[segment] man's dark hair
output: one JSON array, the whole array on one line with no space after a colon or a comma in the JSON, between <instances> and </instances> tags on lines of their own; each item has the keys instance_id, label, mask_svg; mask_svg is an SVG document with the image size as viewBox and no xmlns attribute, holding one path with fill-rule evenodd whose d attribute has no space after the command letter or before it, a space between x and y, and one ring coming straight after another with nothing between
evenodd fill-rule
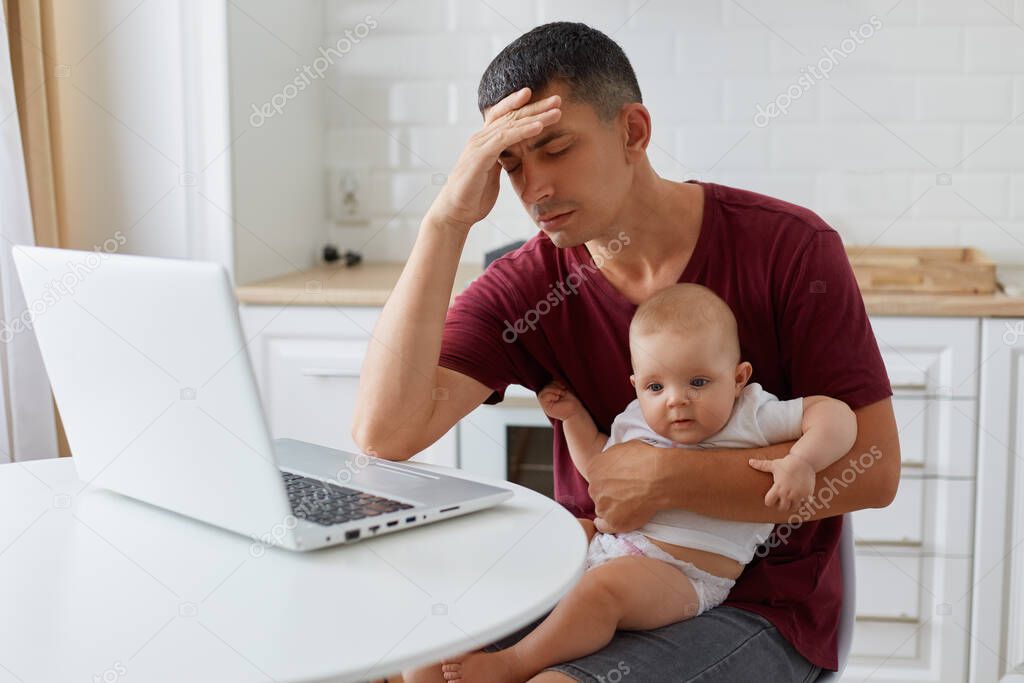
<instances>
[{"instance_id":1,"label":"man's dark hair","mask_svg":"<svg viewBox=\"0 0 1024 683\"><path fill-rule=\"evenodd\" d=\"M591 105L602 122L610 122L626 103L642 102L641 93L633 68L620 46L603 33L582 23L554 22L539 26L522 35L503 49L486 68L478 87L478 106L481 113L512 93L529 86L535 95L555 79L566 81L571 99Z\"/></svg>"}]
</instances>

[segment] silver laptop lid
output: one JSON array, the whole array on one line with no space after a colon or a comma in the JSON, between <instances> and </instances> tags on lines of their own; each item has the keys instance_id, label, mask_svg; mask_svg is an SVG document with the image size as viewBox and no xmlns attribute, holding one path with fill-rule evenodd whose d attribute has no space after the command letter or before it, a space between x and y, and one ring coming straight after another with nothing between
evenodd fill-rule
<instances>
[{"instance_id":1,"label":"silver laptop lid","mask_svg":"<svg viewBox=\"0 0 1024 683\"><path fill-rule=\"evenodd\" d=\"M220 264L19 246L12 252L50 380L79 476L86 481L249 536L262 537L291 513L260 406L230 281Z\"/></svg>"}]
</instances>

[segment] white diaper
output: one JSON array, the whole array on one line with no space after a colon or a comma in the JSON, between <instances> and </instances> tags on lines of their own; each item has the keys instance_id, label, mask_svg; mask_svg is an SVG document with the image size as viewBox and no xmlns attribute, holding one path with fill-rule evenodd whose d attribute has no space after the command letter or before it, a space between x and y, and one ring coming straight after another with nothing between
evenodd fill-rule
<instances>
[{"instance_id":1,"label":"white diaper","mask_svg":"<svg viewBox=\"0 0 1024 683\"><path fill-rule=\"evenodd\" d=\"M698 610L699 614L720 604L725 600L736 581L714 575L699 568L689 562L677 559L653 543L641 533L635 531L619 534L595 533L588 549L585 568L588 570L617 557L632 556L644 556L662 561L679 568L690 581L694 588L699 601Z\"/></svg>"}]
</instances>

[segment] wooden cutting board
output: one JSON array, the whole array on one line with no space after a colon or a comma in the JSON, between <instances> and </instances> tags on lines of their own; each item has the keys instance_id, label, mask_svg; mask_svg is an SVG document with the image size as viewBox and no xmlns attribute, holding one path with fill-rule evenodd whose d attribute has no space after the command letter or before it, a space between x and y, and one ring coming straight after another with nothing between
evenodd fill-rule
<instances>
[{"instance_id":1,"label":"wooden cutting board","mask_svg":"<svg viewBox=\"0 0 1024 683\"><path fill-rule=\"evenodd\" d=\"M979 250L972 248L950 247L886 247L847 245L846 250L861 290L864 294L886 292L944 294L991 294L997 291L996 266Z\"/></svg>"}]
</instances>

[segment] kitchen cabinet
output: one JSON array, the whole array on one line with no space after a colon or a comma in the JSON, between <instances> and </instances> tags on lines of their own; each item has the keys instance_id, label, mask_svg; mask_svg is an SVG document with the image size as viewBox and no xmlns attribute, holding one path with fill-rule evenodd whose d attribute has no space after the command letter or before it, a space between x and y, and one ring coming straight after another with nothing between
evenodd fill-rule
<instances>
[{"instance_id":1,"label":"kitchen cabinet","mask_svg":"<svg viewBox=\"0 0 1024 683\"><path fill-rule=\"evenodd\" d=\"M871 320L894 391L894 408L900 432L903 467L900 489L891 507L854 512L858 583L857 617L851 655L844 681L903 682L992 681L1024 666L1024 544L1024 467L1015 453L1024 453L1024 443L1015 429L1024 415L1024 373L1018 360L1024 353L1024 322L1016 329L1003 320L961 317L875 316ZM265 408L275 436L289 436L352 450L350 426L361 361L380 309L372 306L314 306L244 305L241 314ZM488 476L506 477L509 427L549 427L531 392L513 385L501 405L481 405L416 459L461 467Z\"/></svg>"},{"instance_id":2,"label":"kitchen cabinet","mask_svg":"<svg viewBox=\"0 0 1024 683\"><path fill-rule=\"evenodd\" d=\"M288 306L242 306L240 313L250 355L270 429L275 438L290 437L344 450L359 451L350 435L360 368L380 309L372 307ZM451 466L457 465L456 434L453 430L416 456L413 460Z\"/></svg>"},{"instance_id":3,"label":"kitchen cabinet","mask_svg":"<svg viewBox=\"0 0 1024 683\"><path fill-rule=\"evenodd\" d=\"M978 418L980 320L976 318L872 317L871 322L894 392L893 401L900 437L903 468L899 493L888 508L863 510L853 513L857 562L857 605L853 644L844 681L926 681L938 683L966 680L969 642L970 594Z\"/></svg>"},{"instance_id":4,"label":"kitchen cabinet","mask_svg":"<svg viewBox=\"0 0 1024 683\"><path fill-rule=\"evenodd\" d=\"M977 481L978 485L977 518L971 592L964 598L972 602L971 620L964 628L970 632L970 680L974 683L1024 683L1024 431L1024 320L985 320L982 325L982 359L979 370L981 385Z\"/></svg>"},{"instance_id":5,"label":"kitchen cabinet","mask_svg":"<svg viewBox=\"0 0 1024 683\"><path fill-rule=\"evenodd\" d=\"M460 421L458 428L458 448L460 467L472 472L503 479L508 479L507 464L509 449L510 428L550 428L550 421L540 408L535 393L519 385L510 385L505 392L505 399L498 405L481 405Z\"/></svg>"}]
</instances>

